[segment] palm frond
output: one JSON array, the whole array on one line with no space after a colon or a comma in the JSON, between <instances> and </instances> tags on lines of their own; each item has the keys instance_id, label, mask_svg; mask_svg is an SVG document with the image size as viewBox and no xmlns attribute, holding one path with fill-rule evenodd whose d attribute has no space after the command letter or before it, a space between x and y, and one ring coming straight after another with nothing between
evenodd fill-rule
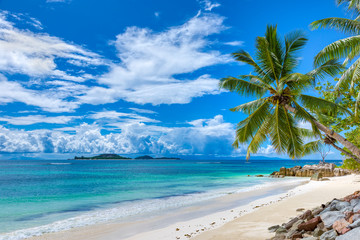
<instances>
[{"instance_id":1,"label":"palm frond","mask_svg":"<svg viewBox=\"0 0 360 240\"><path fill-rule=\"evenodd\" d=\"M270 45L265 37L257 37L256 42L256 47L258 51L256 53L256 57L259 63L259 64L264 71L273 81L277 81L281 70L281 59L278 59L278 58L275 53L271 51Z\"/></svg>"},{"instance_id":2,"label":"palm frond","mask_svg":"<svg viewBox=\"0 0 360 240\"><path fill-rule=\"evenodd\" d=\"M360 35L356 35L358 36L353 36L343 39L337 41L328 45L315 56L314 62L315 66L318 66L332 59L340 59L348 56L348 54L353 51L351 50L358 49L357 47L360 43ZM351 53L355 56L359 55L359 51Z\"/></svg>"},{"instance_id":3,"label":"palm frond","mask_svg":"<svg viewBox=\"0 0 360 240\"><path fill-rule=\"evenodd\" d=\"M316 125L315 122L315 118L307 111L302 107L295 101L293 99L293 103L295 107L296 111L294 114L295 118L302 121L306 121L310 123L312 127L312 131L314 135L315 136L319 136L321 135L320 131Z\"/></svg>"},{"instance_id":4,"label":"palm frond","mask_svg":"<svg viewBox=\"0 0 360 240\"><path fill-rule=\"evenodd\" d=\"M241 79L240 79L233 77L228 77L220 80L219 87L225 89L226 89L232 92L236 92L242 95L247 96L256 96L261 97L266 93L267 89L264 87L260 85Z\"/></svg>"},{"instance_id":5,"label":"palm frond","mask_svg":"<svg viewBox=\"0 0 360 240\"><path fill-rule=\"evenodd\" d=\"M339 74L343 69L344 71L344 66L341 64L335 59L330 59L313 70L308 73L307 75L311 76L311 77L323 79L328 76L334 77Z\"/></svg>"},{"instance_id":6,"label":"palm frond","mask_svg":"<svg viewBox=\"0 0 360 240\"><path fill-rule=\"evenodd\" d=\"M261 106L264 102L268 101L269 98L267 96L266 98L262 98L249 102L242 104L236 107L230 109L230 111L234 112L239 111L241 111L245 113L245 114L249 114L249 115Z\"/></svg>"},{"instance_id":7,"label":"palm frond","mask_svg":"<svg viewBox=\"0 0 360 240\"><path fill-rule=\"evenodd\" d=\"M321 149L323 143L322 140L318 140L310 142L309 142L304 145L303 150L303 155L308 155L313 153L319 151L319 149Z\"/></svg>"},{"instance_id":8,"label":"palm frond","mask_svg":"<svg viewBox=\"0 0 360 240\"><path fill-rule=\"evenodd\" d=\"M273 115L268 115L266 119L263 122L250 142L247 149L247 153L246 157L247 161L250 157L251 152L252 153L256 153L260 147L262 143L264 143L267 139L267 133L270 126L271 121L270 120L272 116Z\"/></svg>"},{"instance_id":9,"label":"palm frond","mask_svg":"<svg viewBox=\"0 0 360 240\"><path fill-rule=\"evenodd\" d=\"M349 86L349 84L353 84L354 82L358 82L360 79L360 58L359 58L343 73L336 85L334 90L338 92L340 88L345 88Z\"/></svg>"},{"instance_id":10,"label":"palm frond","mask_svg":"<svg viewBox=\"0 0 360 240\"><path fill-rule=\"evenodd\" d=\"M288 133L286 127L285 129L286 124L285 113L282 107L278 102L275 106L274 115L272 119L271 120L272 122L270 132L271 130L271 143L274 148L278 153L285 152L287 151L288 144L287 139L288 141Z\"/></svg>"},{"instance_id":11,"label":"palm frond","mask_svg":"<svg viewBox=\"0 0 360 240\"><path fill-rule=\"evenodd\" d=\"M296 67L298 63L298 59L295 54L299 50L304 47L308 39L305 36L304 32L302 31L295 31L290 33L285 36L285 49L283 59L282 70L280 76L281 77L288 74L292 72L292 70Z\"/></svg>"},{"instance_id":12,"label":"palm frond","mask_svg":"<svg viewBox=\"0 0 360 240\"><path fill-rule=\"evenodd\" d=\"M270 114L270 103L266 101L263 104L254 111L245 119L237 124L236 134L236 138L235 142L244 143L248 141L254 134L259 128L264 121L268 116Z\"/></svg>"},{"instance_id":13,"label":"palm frond","mask_svg":"<svg viewBox=\"0 0 360 240\"><path fill-rule=\"evenodd\" d=\"M360 22L353 20L345 18L340 18L334 17L318 20L310 24L313 30L321 28L329 28L338 30L343 32L347 34L359 34L360 30Z\"/></svg>"},{"instance_id":14,"label":"palm frond","mask_svg":"<svg viewBox=\"0 0 360 240\"><path fill-rule=\"evenodd\" d=\"M301 94L299 96L299 100L302 102L303 106L311 111L316 112L325 112L330 114L334 114L338 112L340 113L351 114L349 115L353 114L346 108L340 105L330 101L320 98L312 96Z\"/></svg>"},{"instance_id":15,"label":"palm frond","mask_svg":"<svg viewBox=\"0 0 360 240\"><path fill-rule=\"evenodd\" d=\"M287 152L288 154L292 159L301 157L303 150L303 144L302 137L298 129L292 116L287 111L284 106L282 106L285 118L285 128L287 131L288 135L287 148Z\"/></svg>"},{"instance_id":16,"label":"palm frond","mask_svg":"<svg viewBox=\"0 0 360 240\"><path fill-rule=\"evenodd\" d=\"M248 52L244 50L239 50L238 52L232 53L232 55L236 61L242 62L252 66L254 69L260 76L265 77L267 76L267 73L261 69L261 68L254 60Z\"/></svg>"}]
</instances>

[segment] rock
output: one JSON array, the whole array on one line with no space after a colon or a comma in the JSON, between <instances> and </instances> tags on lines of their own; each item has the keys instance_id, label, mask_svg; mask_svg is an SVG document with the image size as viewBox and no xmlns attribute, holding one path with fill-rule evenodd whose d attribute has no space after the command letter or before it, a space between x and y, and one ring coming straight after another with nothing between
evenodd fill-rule
<instances>
[{"instance_id":1,"label":"rock","mask_svg":"<svg viewBox=\"0 0 360 240\"><path fill-rule=\"evenodd\" d=\"M320 240L335 240L338 235L336 231L335 230L331 230L329 231L328 231L324 233L320 236Z\"/></svg>"},{"instance_id":2,"label":"rock","mask_svg":"<svg viewBox=\"0 0 360 240\"><path fill-rule=\"evenodd\" d=\"M286 236L284 235L278 235L270 239L273 240L282 240L286 239Z\"/></svg>"},{"instance_id":3,"label":"rock","mask_svg":"<svg viewBox=\"0 0 360 240\"><path fill-rule=\"evenodd\" d=\"M334 222L332 228L333 226L333 229L337 231L340 235L341 234L345 231L344 228L347 228L348 224L349 226L349 221L348 223L345 219L341 219L339 220L338 220Z\"/></svg>"},{"instance_id":4,"label":"rock","mask_svg":"<svg viewBox=\"0 0 360 240\"><path fill-rule=\"evenodd\" d=\"M353 207L349 206L344 208L340 211L344 213L348 212L352 212L353 211Z\"/></svg>"},{"instance_id":5,"label":"rock","mask_svg":"<svg viewBox=\"0 0 360 240\"><path fill-rule=\"evenodd\" d=\"M360 219L357 219L357 220L350 224L348 227L352 229L355 228L360 227Z\"/></svg>"},{"instance_id":6,"label":"rock","mask_svg":"<svg viewBox=\"0 0 360 240\"><path fill-rule=\"evenodd\" d=\"M287 239L293 239L302 238L302 233L296 230L297 229L293 229L289 231L286 236Z\"/></svg>"},{"instance_id":7,"label":"rock","mask_svg":"<svg viewBox=\"0 0 360 240\"><path fill-rule=\"evenodd\" d=\"M360 202L354 206L353 209L354 212L358 212L360 209Z\"/></svg>"},{"instance_id":8,"label":"rock","mask_svg":"<svg viewBox=\"0 0 360 240\"><path fill-rule=\"evenodd\" d=\"M316 217L306 222L301 224L298 226L298 230L313 231L321 221L321 219L319 215L318 217Z\"/></svg>"},{"instance_id":9,"label":"rock","mask_svg":"<svg viewBox=\"0 0 360 240\"><path fill-rule=\"evenodd\" d=\"M338 220L345 218L345 216L342 212L338 211L328 211L324 213L321 213L320 215L321 219L324 223L325 227L329 229L332 227L333 223L337 221Z\"/></svg>"},{"instance_id":10,"label":"rock","mask_svg":"<svg viewBox=\"0 0 360 240\"><path fill-rule=\"evenodd\" d=\"M292 168L286 168L284 167L280 168L279 172L273 172L271 175L275 177L280 176L287 176L306 177L310 177L315 174L317 173L321 173L322 177L331 177L335 176L335 171L337 176L341 176L346 175L351 173L347 170L335 168L335 164L331 164L325 163L326 164L310 165L305 165L304 167L298 166L296 166ZM321 178L317 179L320 180Z\"/></svg>"},{"instance_id":11,"label":"rock","mask_svg":"<svg viewBox=\"0 0 360 240\"><path fill-rule=\"evenodd\" d=\"M356 199L358 198L354 199L351 199L350 201L350 205L353 207L357 205L360 201L360 199Z\"/></svg>"},{"instance_id":12,"label":"rock","mask_svg":"<svg viewBox=\"0 0 360 240\"><path fill-rule=\"evenodd\" d=\"M323 178L325 177L321 178L321 181L330 181L330 179L328 178Z\"/></svg>"},{"instance_id":13,"label":"rock","mask_svg":"<svg viewBox=\"0 0 360 240\"><path fill-rule=\"evenodd\" d=\"M287 223L286 223L284 227L287 229L290 229L293 225L293 224L299 220L299 219L300 218L296 217L292 219Z\"/></svg>"},{"instance_id":14,"label":"rock","mask_svg":"<svg viewBox=\"0 0 360 240\"><path fill-rule=\"evenodd\" d=\"M349 222L350 224L349 219L355 214L351 211L347 211L343 213L345 214L345 220Z\"/></svg>"},{"instance_id":15,"label":"rock","mask_svg":"<svg viewBox=\"0 0 360 240\"><path fill-rule=\"evenodd\" d=\"M276 235L283 234L287 232L287 231L284 227L280 227L275 231L276 233Z\"/></svg>"},{"instance_id":16,"label":"rock","mask_svg":"<svg viewBox=\"0 0 360 240\"><path fill-rule=\"evenodd\" d=\"M313 237L312 236L310 237L302 238L302 240L316 240L319 238Z\"/></svg>"},{"instance_id":17,"label":"rock","mask_svg":"<svg viewBox=\"0 0 360 240\"><path fill-rule=\"evenodd\" d=\"M319 237L326 231L324 231L320 228L316 228L313 232L313 236L315 237Z\"/></svg>"},{"instance_id":18,"label":"rock","mask_svg":"<svg viewBox=\"0 0 360 240\"><path fill-rule=\"evenodd\" d=\"M300 215L299 218L300 219L304 220L308 220L313 218L313 215L311 210L307 210L307 211Z\"/></svg>"},{"instance_id":19,"label":"rock","mask_svg":"<svg viewBox=\"0 0 360 240\"><path fill-rule=\"evenodd\" d=\"M340 236L335 239L338 240L354 240L359 239L360 233L360 228L356 228L354 229L350 231L349 231L343 235Z\"/></svg>"},{"instance_id":20,"label":"rock","mask_svg":"<svg viewBox=\"0 0 360 240\"><path fill-rule=\"evenodd\" d=\"M321 180L322 176L322 173L320 172L318 172L312 175L310 180L318 181Z\"/></svg>"},{"instance_id":21,"label":"rock","mask_svg":"<svg viewBox=\"0 0 360 240\"><path fill-rule=\"evenodd\" d=\"M351 224L352 223L360 219L360 214L355 214L349 219L349 223L351 220Z\"/></svg>"},{"instance_id":22,"label":"rock","mask_svg":"<svg viewBox=\"0 0 360 240\"><path fill-rule=\"evenodd\" d=\"M298 221L294 223L292 227L291 226L290 230L297 230L299 225L305 222L302 220L298 220Z\"/></svg>"},{"instance_id":23,"label":"rock","mask_svg":"<svg viewBox=\"0 0 360 240\"><path fill-rule=\"evenodd\" d=\"M264 177L264 175L255 175L255 177Z\"/></svg>"},{"instance_id":24,"label":"rock","mask_svg":"<svg viewBox=\"0 0 360 240\"><path fill-rule=\"evenodd\" d=\"M341 211L343 209L347 207L351 206L349 202L344 201L341 201L337 202L335 206L337 210Z\"/></svg>"},{"instance_id":25,"label":"rock","mask_svg":"<svg viewBox=\"0 0 360 240\"><path fill-rule=\"evenodd\" d=\"M322 212L324 209L323 207L316 207L318 208L314 208L312 211L312 214L315 216Z\"/></svg>"},{"instance_id":26,"label":"rock","mask_svg":"<svg viewBox=\"0 0 360 240\"><path fill-rule=\"evenodd\" d=\"M358 203L359 199L358 199L360 196L360 191L357 191L355 192L354 193L349 195L344 198L344 201L351 202L351 200L355 199ZM357 205L355 204L353 205L352 203L352 206Z\"/></svg>"},{"instance_id":27,"label":"rock","mask_svg":"<svg viewBox=\"0 0 360 240\"><path fill-rule=\"evenodd\" d=\"M268 228L268 230L270 233L274 232L281 227L278 225L274 225L276 226L272 226Z\"/></svg>"},{"instance_id":28,"label":"rock","mask_svg":"<svg viewBox=\"0 0 360 240\"><path fill-rule=\"evenodd\" d=\"M300 212L306 210L303 208L299 208L295 210L298 212Z\"/></svg>"}]
</instances>

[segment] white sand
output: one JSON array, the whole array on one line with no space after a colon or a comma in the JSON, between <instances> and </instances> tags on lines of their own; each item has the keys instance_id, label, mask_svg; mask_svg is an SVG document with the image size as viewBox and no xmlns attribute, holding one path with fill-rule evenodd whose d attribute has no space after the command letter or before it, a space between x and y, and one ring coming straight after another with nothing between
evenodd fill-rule
<instances>
[{"instance_id":1,"label":"white sand","mask_svg":"<svg viewBox=\"0 0 360 240\"><path fill-rule=\"evenodd\" d=\"M336 198L340 198L352 193L357 190L360 190L360 176L353 175L349 176L333 178L329 181L317 182L312 181L307 184L299 186L285 193L260 199L244 205L239 196L234 196L230 195L217 200L214 204L221 204L225 202L239 201L239 205L231 209L212 213L205 216L197 217L195 213L201 212L212 207L210 206L198 206L186 209L184 213L177 213L183 219L185 214L188 220L176 223L176 214L170 217L157 217L154 219L133 223L119 223L99 224L80 228L76 228L68 231L46 234L39 237L35 237L30 239L45 239L58 240L56 239L77 240L83 239L90 240L113 240L124 239L125 236L131 234L126 240L171 240L182 239L211 240L217 239L221 240L242 239L265 239L274 235L268 233L267 228L287 221L292 217L298 214L295 209L302 208L309 209ZM259 196L262 190L253 191L253 196ZM166 224L166 220L170 223L175 222L174 224ZM194 217L190 216L194 213Z\"/></svg>"}]
</instances>

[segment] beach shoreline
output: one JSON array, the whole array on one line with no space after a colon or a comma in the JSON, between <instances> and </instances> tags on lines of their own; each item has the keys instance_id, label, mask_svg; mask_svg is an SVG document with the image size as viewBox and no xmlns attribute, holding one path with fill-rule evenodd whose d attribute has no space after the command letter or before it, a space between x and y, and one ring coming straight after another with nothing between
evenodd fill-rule
<instances>
[{"instance_id":1,"label":"beach shoreline","mask_svg":"<svg viewBox=\"0 0 360 240\"><path fill-rule=\"evenodd\" d=\"M26 239L124 239L131 238L139 234L145 234L156 229L163 229L175 224L182 222L185 227L178 226L179 230L175 232L174 240L181 233L183 237L179 239L188 239L187 234L198 231L197 233L202 232L199 228L201 225L205 231L215 228L239 216L234 210L240 206L242 214L249 210L241 208L258 199L261 203L262 200L279 194L280 193L285 193L294 188L309 181L307 178L290 178L281 179L272 179L270 182L249 188L241 189L237 191L226 191L225 195L187 206L174 209L168 209L154 216L120 219L104 223L97 223L92 225L77 227L63 231L48 232L52 228L43 228L43 230L37 229L36 233L45 233L36 237L31 237ZM20 235L25 236L30 233L24 229L23 235L20 231L13 232L13 236ZM189 227L188 223L193 221L195 220ZM229 214L223 214L223 212L229 212ZM209 216L215 213L216 216ZM10 239L20 239L15 237ZM211 220L210 224L206 223Z\"/></svg>"},{"instance_id":2,"label":"beach shoreline","mask_svg":"<svg viewBox=\"0 0 360 240\"><path fill-rule=\"evenodd\" d=\"M360 179L359 175L347 175L349 176L331 178L330 181L308 181L308 177L299 179L308 182L296 186L288 186L290 188L280 194L264 195L264 189L260 189L244 194L248 197L240 199L240 194L231 194L207 203L206 206L197 205L176 211L169 215L163 215L148 219L135 222L113 222L102 224L98 224L76 228L61 232L47 233L40 236L26 238L31 240L58 239L87 239L91 240L110 239L142 240L153 239L165 240L176 239L192 239L201 240L216 239L220 240L224 239L264 239L269 238L273 235L267 231L267 227L285 222L295 215L298 208L304 208L308 209L317 206L334 198L339 198L352 193L360 188L360 184L356 184ZM233 207L221 211L219 204L228 207L230 202ZM243 204L250 199L254 200L245 204ZM210 212L214 209L217 205L217 211ZM270 188L268 191L275 190Z\"/></svg>"}]
</instances>

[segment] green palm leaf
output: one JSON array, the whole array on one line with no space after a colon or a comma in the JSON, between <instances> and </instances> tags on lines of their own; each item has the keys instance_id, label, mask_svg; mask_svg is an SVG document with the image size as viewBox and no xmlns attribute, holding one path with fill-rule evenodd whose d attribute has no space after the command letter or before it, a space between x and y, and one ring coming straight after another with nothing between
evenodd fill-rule
<instances>
[{"instance_id":1,"label":"green palm leaf","mask_svg":"<svg viewBox=\"0 0 360 240\"><path fill-rule=\"evenodd\" d=\"M263 122L254 136L248 146L247 151L246 159L248 160L250 158L250 154L252 153L256 153L260 147L262 143L264 143L267 139L267 134L268 130L270 127L272 115L269 114Z\"/></svg>"},{"instance_id":2,"label":"green palm leaf","mask_svg":"<svg viewBox=\"0 0 360 240\"><path fill-rule=\"evenodd\" d=\"M266 93L267 89L262 86L245 80L232 77L228 77L220 80L219 87L225 89L226 89L232 92L236 92L242 95L247 96L256 96L261 97Z\"/></svg>"},{"instance_id":3,"label":"green palm leaf","mask_svg":"<svg viewBox=\"0 0 360 240\"><path fill-rule=\"evenodd\" d=\"M259 128L263 122L267 117L270 113L270 103L266 101L258 108L248 117L242 121L238 123L236 133L236 142L244 143L248 141L254 134Z\"/></svg>"},{"instance_id":4,"label":"green palm leaf","mask_svg":"<svg viewBox=\"0 0 360 240\"><path fill-rule=\"evenodd\" d=\"M349 33L352 34L359 34L360 32L360 22L353 20L344 18L340 18L332 17L333 18L328 18L316 21L310 24L313 30L321 28L331 28L339 30L347 34Z\"/></svg>"},{"instance_id":5,"label":"green palm leaf","mask_svg":"<svg viewBox=\"0 0 360 240\"><path fill-rule=\"evenodd\" d=\"M313 141L305 144L303 148L303 155L308 155L313 153L319 151L320 148L321 150L322 144L322 140L315 140L317 141Z\"/></svg>"},{"instance_id":6,"label":"green palm leaf","mask_svg":"<svg viewBox=\"0 0 360 240\"><path fill-rule=\"evenodd\" d=\"M236 107L230 109L230 111L236 112L237 111L241 111L245 113L246 114L250 114L260 107L264 103L270 99L267 96L266 98L262 98L246 103L240 105Z\"/></svg>"},{"instance_id":7,"label":"green palm leaf","mask_svg":"<svg viewBox=\"0 0 360 240\"><path fill-rule=\"evenodd\" d=\"M347 114L352 114L347 108L343 107L340 105L330 101L320 98L312 96L301 94L300 94L298 98L302 102L303 106L311 111L324 113L325 112L331 114L335 114L333 113L339 112Z\"/></svg>"},{"instance_id":8,"label":"green palm leaf","mask_svg":"<svg viewBox=\"0 0 360 240\"><path fill-rule=\"evenodd\" d=\"M360 54L358 46L360 43L360 35L356 36L354 36L339 40L327 46L316 55L314 60L315 66L318 66L332 59L340 59L346 57L348 57L348 54L352 52L352 54L355 56Z\"/></svg>"}]
</instances>

